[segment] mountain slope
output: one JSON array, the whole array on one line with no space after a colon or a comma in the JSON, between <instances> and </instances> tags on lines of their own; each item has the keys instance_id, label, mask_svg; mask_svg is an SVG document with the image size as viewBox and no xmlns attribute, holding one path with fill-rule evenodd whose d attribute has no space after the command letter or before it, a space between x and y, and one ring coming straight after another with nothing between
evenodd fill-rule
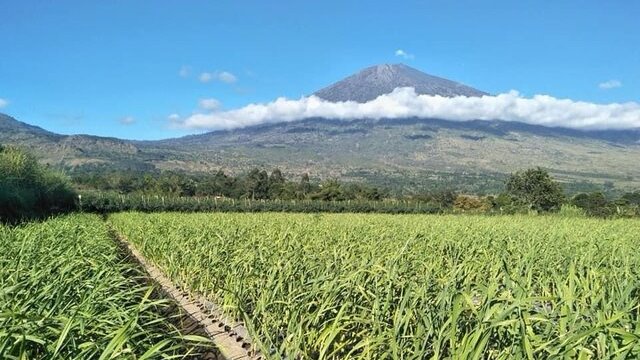
<instances>
[{"instance_id":1,"label":"mountain slope","mask_svg":"<svg viewBox=\"0 0 640 360\"><path fill-rule=\"evenodd\" d=\"M347 101L367 102L376 98L381 95L390 93L397 87L413 87L418 94L437 95L448 97L457 96L478 96L487 95L487 93L452 81L427 74L403 64L383 64L366 68L357 73L314 93L318 97L332 102Z\"/></svg>"},{"instance_id":2,"label":"mountain slope","mask_svg":"<svg viewBox=\"0 0 640 360\"><path fill-rule=\"evenodd\" d=\"M229 131L223 131L163 141L161 146L175 149L188 148L201 159L210 159L226 169L248 169L253 166L280 167L290 173L308 172L332 177L365 180L377 179L391 185L392 181L403 182L435 182L440 176L451 175L505 174L537 165L547 168L567 182L592 181L599 182L612 181L623 186L637 186L640 178L640 170L630 164L640 159L640 145L628 142L624 143L605 140L599 136L615 137L615 133L597 134L565 129L554 129L517 123L493 121L456 122L433 119L409 119L340 121L324 119L308 119L303 121L269 125Z\"/></svg>"},{"instance_id":3,"label":"mountain slope","mask_svg":"<svg viewBox=\"0 0 640 360\"><path fill-rule=\"evenodd\" d=\"M158 141L132 141L83 135L59 135L20 122L10 117L0 115L0 143L22 145L36 152L47 164L66 169L112 169L214 171L221 168L232 173L244 172L254 167L271 168L278 167L291 176L307 172L312 176L364 181L404 191L418 190L443 184L469 191L496 190L506 174L528 167L541 166L548 169L561 180L569 183L590 182L601 184L608 180L625 189L640 188L640 168L635 165L640 159L640 129L631 130L585 131L539 126L507 121L468 121L462 122L417 118L350 121L312 118L294 122L263 125L234 130L214 132ZM392 86L422 86L418 92L450 96L460 95L480 96L486 93L443 79L432 77L403 65L381 65L360 72L318 92L322 96L339 101L363 101L392 90Z\"/></svg>"},{"instance_id":4,"label":"mountain slope","mask_svg":"<svg viewBox=\"0 0 640 360\"><path fill-rule=\"evenodd\" d=\"M583 132L566 129L556 129L510 122L486 121L453 122L434 119L411 119L342 121L326 119L308 119L302 121L259 126L158 141L129 141L80 135L70 136L42 134L8 138L6 132L0 132L0 143L23 145L36 152L43 162L65 169L86 169L107 168L149 170L212 171L222 168L231 173L240 173L255 167L271 168L278 167L290 175L307 172L314 176L363 181L407 191L444 184L472 191L497 189L504 174L533 166L541 166L551 170L554 175L566 182L614 182L618 187L630 189L640 187L640 168L634 165L640 158L640 146L630 140L640 138L639 132ZM623 134L622 141L614 141Z\"/></svg>"},{"instance_id":5,"label":"mountain slope","mask_svg":"<svg viewBox=\"0 0 640 360\"><path fill-rule=\"evenodd\" d=\"M44 163L61 168L69 168L83 166L101 166L117 168L151 168L144 161L138 148L131 142L114 138L101 137L88 135L62 135L53 133L36 126L24 123L4 114L0 114L0 144L23 146L35 153Z\"/></svg>"},{"instance_id":6,"label":"mountain slope","mask_svg":"<svg viewBox=\"0 0 640 360\"><path fill-rule=\"evenodd\" d=\"M39 127L27 124L28 123L21 122L5 114L0 113L0 133L5 140L10 138L15 139L34 139L39 138L53 140L58 139L62 136L45 130Z\"/></svg>"}]
</instances>

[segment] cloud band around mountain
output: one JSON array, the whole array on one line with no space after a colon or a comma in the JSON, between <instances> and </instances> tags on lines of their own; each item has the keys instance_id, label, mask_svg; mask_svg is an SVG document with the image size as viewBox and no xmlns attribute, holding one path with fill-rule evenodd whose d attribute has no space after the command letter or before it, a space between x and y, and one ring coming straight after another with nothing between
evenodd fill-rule
<instances>
[{"instance_id":1,"label":"cloud band around mountain","mask_svg":"<svg viewBox=\"0 0 640 360\"><path fill-rule=\"evenodd\" d=\"M181 120L179 125L186 128L216 130L242 128L255 125L295 121L310 118L323 118L347 120L365 119L424 118L434 118L455 121L484 120L495 120L512 121L544 126L591 130L640 128L640 104L633 102L625 103L600 104L556 98L546 95L536 95L531 98L522 97L516 90L494 96L470 97L447 97L416 94L414 88L397 88L392 92L365 103L348 102L329 102L315 96L303 97L297 100L282 98L263 104L252 104L234 110L195 114Z\"/></svg>"}]
</instances>

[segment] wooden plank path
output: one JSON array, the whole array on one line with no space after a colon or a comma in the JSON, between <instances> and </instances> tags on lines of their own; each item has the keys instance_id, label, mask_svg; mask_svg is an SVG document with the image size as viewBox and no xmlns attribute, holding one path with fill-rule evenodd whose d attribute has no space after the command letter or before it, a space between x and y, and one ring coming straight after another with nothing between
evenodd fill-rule
<instances>
[{"instance_id":1,"label":"wooden plank path","mask_svg":"<svg viewBox=\"0 0 640 360\"><path fill-rule=\"evenodd\" d=\"M246 328L242 323L236 322L225 316L217 305L199 296L195 296L185 291L178 289L162 271L149 261L122 235L111 229L113 236L120 244L144 269L147 273L150 280L157 285L162 295L173 300L180 309L180 313L184 315L181 320L181 330L187 334L204 335L211 339L217 347L219 354L207 354L206 359L219 360L260 360L264 358L254 346Z\"/></svg>"}]
</instances>

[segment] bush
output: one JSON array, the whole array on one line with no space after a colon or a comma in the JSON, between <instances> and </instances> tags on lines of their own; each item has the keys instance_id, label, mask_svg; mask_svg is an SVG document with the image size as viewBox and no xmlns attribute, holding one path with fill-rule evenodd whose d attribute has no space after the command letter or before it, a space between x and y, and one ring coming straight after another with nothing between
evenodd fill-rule
<instances>
[{"instance_id":1,"label":"bush","mask_svg":"<svg viewBox=\"0 0 640 360\"><path fill-rule=\"evenodd\" d=\"M584 210L587 215L597 217L610 217L616 214L616 207L607 200L603 193L599 192L595 192L591 193L583 193L575 195L572 199L571 204Z\"/></svg>"},{"instance_id":2,"label":"bush","mask_svg":"<svg viewBox=\"0 0 640 360\"><path fill-rule=\"evenodd\" d=\"M453 207L454 211L459 212L487 212L492 206L490 202L486 199L481 197L469 195L461 195L463 194L457 196L454 202Z\"/></svg>"},{"instance_id":3,"label":"bush","mask_svg":"<svg viewBox=\"0 0 640 360\"><path fill-rule=\"evenodd\" d=\"M24 218L30 218L46 216L55 213L68 211L74 208L75 195L67 179L63 176L40 165L33 155L14 147L0 147L0 221L14 221Z\"/></svg>"}]
</instances>

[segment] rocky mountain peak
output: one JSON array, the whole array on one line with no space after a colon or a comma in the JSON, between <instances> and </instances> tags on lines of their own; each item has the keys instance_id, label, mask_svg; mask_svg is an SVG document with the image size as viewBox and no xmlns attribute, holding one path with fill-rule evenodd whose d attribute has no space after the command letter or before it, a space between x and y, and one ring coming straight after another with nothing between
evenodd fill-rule
<instances>
[{"instance_id":1,"label":"rocky mountain peak","mask_svg":"<svg viewBox=\"0 0 640 360\"><path fill-rule=\"evenodd\" d=\"M318 97L332 102L347 101L368 102L381 95L391 93L396 87L413 87L418 94L437 95L449 97L458 96L480 96L487 95L487 93L450 80L427 74L404 64L381 64L366 68L361 71L314 93Z\"/></svg>"}]
</instances>

